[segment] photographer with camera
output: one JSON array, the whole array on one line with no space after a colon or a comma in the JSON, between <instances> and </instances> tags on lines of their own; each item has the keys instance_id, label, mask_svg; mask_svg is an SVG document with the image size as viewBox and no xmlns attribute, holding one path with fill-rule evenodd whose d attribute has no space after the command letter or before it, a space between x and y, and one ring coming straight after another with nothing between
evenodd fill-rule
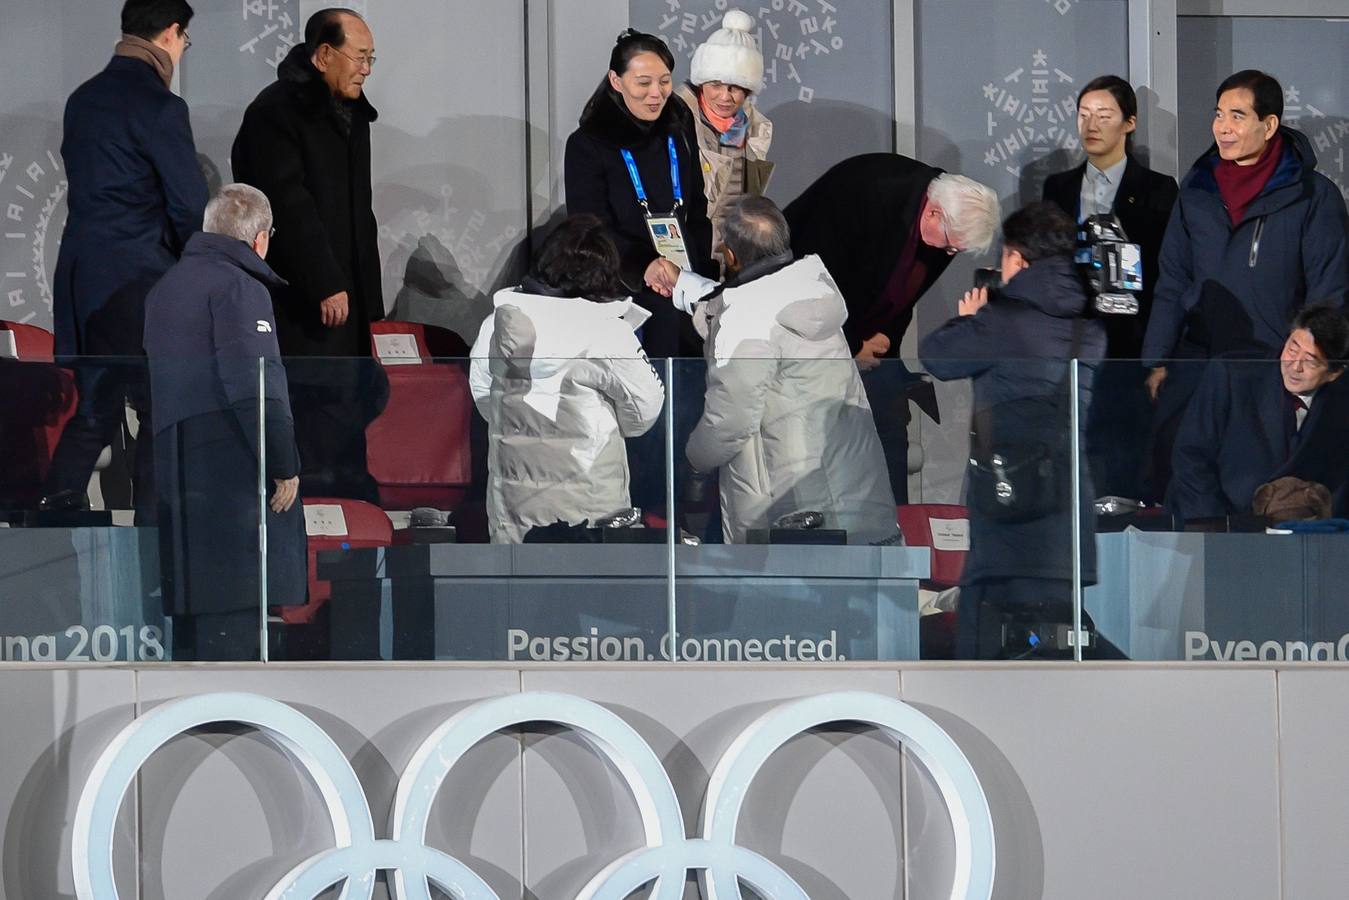
<instances>
[{"instance_id":1,"label":"photographer with camera","mask_svg":"<svg viewBox=\"0 0 1349 900\"><path fill-rule=\"evenodd\" d=\"M1158 274L1158 258L1167 223L1178 192L1174 178L1151 170L1134 156L1134 136L1137 125L1138 101L1132 86L1119 76L1107 75L1093 79L1079 92L1077 126L1087 160L1075 168L1048 177L1042 199L1054 203L1080 223L1096 215L1113 215L1122 227L1126 238L1141 248L1142 288L1136 292L1137 314L1111 315L1103 319L1107 335L1107 359L1120 361L1103 366L1098 373L1093 405L1088 415L1086 450L1098 493L1136 499L1142 496L1141 474L1152 408L1144 384L1147 375L1137 367Z\"/></svg>"},{"instance_id":2,"label":"photographer with camera","mask_svg":"<svg viewBox=\"0 0 1349 900\"><path fill-rule=\"evenodd\" d=\"M1104 358L1107 337L1101 321L1087 317L1091 301L1075 259L1078 225L1056 205L1040 202L1013 213L1004 221L1000 288L970 290L959 303L959 314L920 342L919 357L930 372L941 380L972 378L974 399L970 467L967 478L971 549L964 571L958 614L957 654L959 658L1013 657L1054 645L1042 637L1028 643L1026 635L1042 635L1072 621L1071 482L1069 358L1082 361L1078 401L1083 414L1089 405L1094 367ZM1095 581L1095 549L1090 516L1090 477L1082 471L1082 573L1085 583Z\"/></svg>"}]
</instances>

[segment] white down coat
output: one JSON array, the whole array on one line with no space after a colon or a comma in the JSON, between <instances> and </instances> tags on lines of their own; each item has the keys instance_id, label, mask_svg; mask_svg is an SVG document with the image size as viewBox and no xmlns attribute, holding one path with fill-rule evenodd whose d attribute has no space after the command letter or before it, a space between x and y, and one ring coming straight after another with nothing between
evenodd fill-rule
<instances>
[{"instance_id":1,"label":"white down coat","mask_svg":"<svg viewBox=\"0 0 1349 900\"><path fill-rule=\"evenodd\" d=\"M592 521L629 507L629 471L624 438L645 433L659 417L664 401L663 383L640 347L630 320L644 319L643 312L629 301L603 303L502 290L494 298L495 313L484 321L472 350L470 382L476 406L489 425L487 508L491 540L495 543L518 543L533 526Z\"/></svg>"},{"instance_id":2,"label":"white down coat","mask_svg":"<svg viewBox=\"0 0 1349 900\"><path fill-rule=\"evenodd\" d=\"M841 293L819 257L813 255L770 271L738 285L735 280L708 301L707 384L704 411L686 447L689 463L703 473L719 468L724 537L727 542L744 542L748 529L767 528L783 514L813 509L824 514L826 527L846 529L849 543L874 543L897 538L896 510L883 452L861 380L842 329L847 313Z\"/></svg>"}]
</instances>

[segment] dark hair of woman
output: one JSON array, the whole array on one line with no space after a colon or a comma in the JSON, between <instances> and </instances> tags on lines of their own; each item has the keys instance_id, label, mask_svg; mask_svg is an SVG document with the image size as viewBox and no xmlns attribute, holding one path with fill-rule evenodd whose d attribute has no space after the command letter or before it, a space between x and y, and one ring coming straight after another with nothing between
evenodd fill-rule
<instances>
[{"instance_id":1,"label":"dark hair of woman","mask_svg":"<svg viewBox=\"0 0 1349 900\"><path fill-rule=\"evenodd\" d=\"M540 283L558 296L604 302L622 298L628 294L620 278L620 257L612 240L606 235L602 222L593 214L577 214L563 221L545 240L531 270L529 279Z\"/></svg>"},{"instance_id":2,"label":"dark hair of woman","mask_svg":"<svg viewBox=\"0 0 1349 900\"><path fill-rule=\"evenodd\" d=\"M1079 107L1084 96L1089 93L1099 91L1106 91L1110 93L1121 110L1123 122L1136 117L1138 112L1138 103L1135 91L1127 81L1117 75L1106 75L1096 77L1087 83L1078 94L1077 103ZM1135 132L1130 132L1126 137L1126 152L1132 152L1134 143Z\"/></svg>"},{"instance_id":3,"label":"dark hair of woman","mask_svg":"<svg viewBox=\"0 0 1349 900\"><path fill-rule=\"evenodd\" d=\"M669 48L662 39L655 35L628 28L619 34L610 56L609 70L620 76L625 73L633 58L643 53L655 53L673 74L676 60ZM588 100L579 120L584 123L591 119L599 103L617 103L623 108L622 99L609 83L607 71L598 87Z\"/></svg>"}]
</instances>

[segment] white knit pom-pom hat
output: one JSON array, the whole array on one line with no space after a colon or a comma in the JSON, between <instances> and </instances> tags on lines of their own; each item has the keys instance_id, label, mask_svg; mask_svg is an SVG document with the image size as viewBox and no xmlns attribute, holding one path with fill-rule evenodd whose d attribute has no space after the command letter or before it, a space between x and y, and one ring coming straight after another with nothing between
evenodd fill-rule
<instances>
[{"instance_id":1,"label":"white knit pom-pom hat","mask_svg":"<svg viewBox=\"0 0 1349 900\"><path fill-rule=\"evenodd\" d=\"M695 51L691 65L691 82L696 85L717 81L741 87L753 93L760 92L764 83L764 65L763 58L752 33L756 26L755 18L736 8L725 13L721 28L709 36Z\"/></svg>"}]
</instances>

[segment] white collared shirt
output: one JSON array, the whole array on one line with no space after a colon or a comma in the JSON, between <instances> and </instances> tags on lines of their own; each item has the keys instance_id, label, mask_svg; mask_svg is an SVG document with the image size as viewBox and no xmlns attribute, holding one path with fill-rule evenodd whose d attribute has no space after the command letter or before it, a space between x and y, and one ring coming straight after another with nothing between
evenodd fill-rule
<instances>
[{"instance_id":1,"label":"white collared shirt","mask_svg":"<svg viewBox=\"0 0 1349 900\"><path fill-rule=\"evenodd\" d=\"M1295 428L1299 433L1309 413L1309 410L1317 391L1313 391L1306 394L1295 394L1302 402L1305 406L1295 409Z\"/></svg>"},{"instance_id":2,"label":"white collared shirt","mask_svg":"<svg viewBox=\"0 0 1349 900\"><path fill-rule=\"evenodd\" d=\"M1112 213L1114 203L1128 160L1127 155L1102 172L1089 160L1086 165L1081 187L1079 221L1084 221L1091 215Z\"/></svg>"}]
</instances>

